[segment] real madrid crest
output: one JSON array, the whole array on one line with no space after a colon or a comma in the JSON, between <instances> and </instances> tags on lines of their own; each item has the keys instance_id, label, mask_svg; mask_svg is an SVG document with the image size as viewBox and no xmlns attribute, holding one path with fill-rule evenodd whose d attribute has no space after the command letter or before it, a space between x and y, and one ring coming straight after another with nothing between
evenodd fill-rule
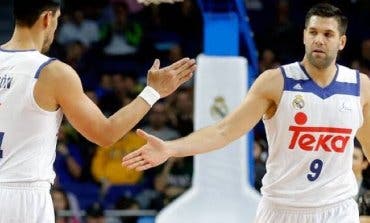
<instances>
[{"instance_id":1,"label":"real madrid crest","mask_svg":"<svg viewBox=\"0 0 370 223\"><path fill-rule=\"evenodd\" d=\"M305 106L305 101L304 103L303 96L301 95L296 95L292 103L292 105L296 110L300 110L301 109Z\"/></svg>"},{"instance_id":2,"label":"real madrid crest","mask_svg":"<svg viewBox=\"0 0 370 223\"><path fill-rule=\"evenodd\" d=\"M228 112L228 108L225 102L225 100L222 96L219 96L215 97L214 101L210 109L210 113L212 118L216 120L220 120L226 116Z\"/></svg>"}]
</instances>

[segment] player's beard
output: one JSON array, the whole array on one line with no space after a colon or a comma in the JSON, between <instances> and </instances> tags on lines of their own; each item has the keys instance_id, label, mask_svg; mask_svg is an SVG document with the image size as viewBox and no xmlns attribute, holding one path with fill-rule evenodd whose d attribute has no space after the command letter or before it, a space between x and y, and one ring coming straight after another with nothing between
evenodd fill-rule
<instances>
[{"instance_id":1,"label":"player's beard","mask_svg":"<svg viewBox=\"0 0 370 223\"><path fill-rule=\"evenodd\" d=\"M44 41L41 52L44 53L48 52L51 45L53 41L53 37L51 37L47 35L44 40Z\"/></svg>"},{"instance_id":2,"label":"player's beard","mask_svg":"<svg viewBox=\"0 0 370 223\"><path fill-rule=\"evenodd\" d=\"M315 53L312 51L309 53L307 53L307 58L310 63L311 64L317 68L319 69L323 69L328 68L336 57L336 55L328 53L325 53L325 56L318 58L320 57L315 57L313 54Z\"/></svg>"}]
</instances>

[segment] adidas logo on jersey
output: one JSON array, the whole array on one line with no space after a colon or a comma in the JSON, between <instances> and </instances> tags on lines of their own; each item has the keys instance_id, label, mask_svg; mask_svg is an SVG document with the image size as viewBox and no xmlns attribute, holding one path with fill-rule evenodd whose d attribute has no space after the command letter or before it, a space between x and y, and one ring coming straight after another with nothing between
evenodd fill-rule
<instances>
[{"instance_id":1,"label":"adidas logo on jersey","mask_svg":"<svg viewBox=\"0 0 370 223\"><path fill-rule=\"evenodd\" d=\"M294 132L289 145L289 149L295 149L297 146L301 149L305 151L314 151L323 150L326 152L332 152L343 153L346 148L352 132L352 129L341 128L331 127L317 127L303 126L307 121L307 115L302 112L298 112L295 116L295 121L299 126L289 126L289 131Z\"/></svg>"},{"instance_id":2,"label":"adidas logo on jersey","mask_svg":"<svg viewBox=\"0 0 370 223\"><path fill-rule=\"evenodd\" d=\"M303 88L300 83L298 83L292 87L294 88L292 89L298 90L302 90Z\"/></svg>"}]
</instances>

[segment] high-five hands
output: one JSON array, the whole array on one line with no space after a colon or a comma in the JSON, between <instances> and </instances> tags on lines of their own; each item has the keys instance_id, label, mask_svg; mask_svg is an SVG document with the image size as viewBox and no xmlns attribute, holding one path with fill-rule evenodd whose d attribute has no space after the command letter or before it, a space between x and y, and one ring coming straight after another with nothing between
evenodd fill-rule
<instances>
[{"instance_id":1,"label":"high-five hands","mask_svg":"<svg viewBox=\"0 0 370 223\"><path fill-rule=\"evenodd\" d=\"M167 148L166 143L162 140L139 129L138 129L136 133L147 141L147 143L137 150L123 157L122 161L122 165L130 169L134 169L137 171L142 171L159 165L165 162L171 155L171 151Z\"/></svg>"}]
</instances>

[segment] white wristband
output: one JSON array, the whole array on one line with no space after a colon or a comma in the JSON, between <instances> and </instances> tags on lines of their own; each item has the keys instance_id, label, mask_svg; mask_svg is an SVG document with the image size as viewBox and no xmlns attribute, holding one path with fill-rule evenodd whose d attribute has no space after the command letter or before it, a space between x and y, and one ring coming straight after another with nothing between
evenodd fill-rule
<instances>
[{"instance_id":1,"label":"white wristband","mask_svg":"<svg viewBox=\"0 0 370 223\"><path fill-rule=\"evenodd\" d=\"M139 95L139 97L140 97L146 101L151 107L160 99L160 95L156 90L149 86L146 86L143 90Z\"/></svg>"}]
</instances>

